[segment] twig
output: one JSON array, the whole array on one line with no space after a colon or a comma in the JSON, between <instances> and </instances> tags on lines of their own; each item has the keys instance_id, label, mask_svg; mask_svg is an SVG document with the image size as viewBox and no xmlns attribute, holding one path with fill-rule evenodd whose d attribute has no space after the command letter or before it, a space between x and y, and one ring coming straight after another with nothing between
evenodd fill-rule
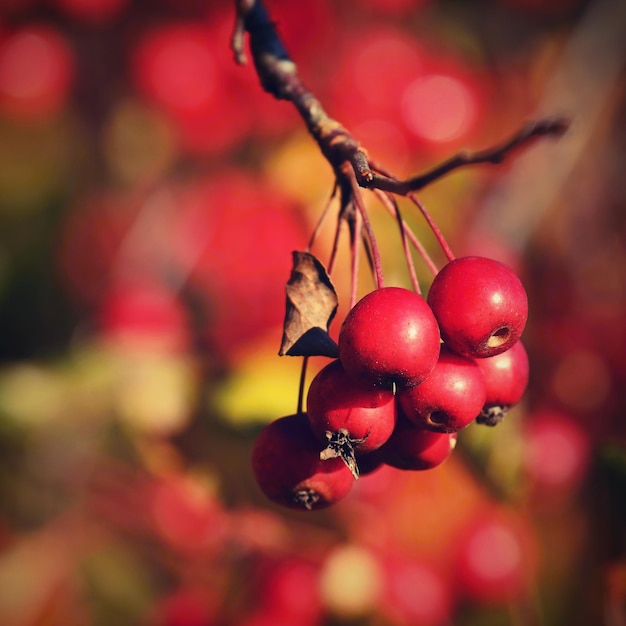
<instances>
[{"instance_id":1,"label":"twig","mask_svg":"<svg viewBox=\"0 0 626 626\"><path fill-rule=\"evenodd\" d=\"M331 208L339 187L337 183L334 184L331 194L323 210L319 219L311 236L307 247L307 251L310 251L313 247L316 241L320 231L323 223Z\"/></svg>"},{"instance_id":2,"label":"twig","mask_svg":"<svg viewBox=\"0 0 626 626\"><path fill-rule=\"evenodd\" d=\"M557 137L563 134L570 125L566 118L558 116L528 123L507 140L496 146L478 152L462 152L436 166L429 171L403 180L385 174L370 161L366 151L354 137L340 123L329 116L319 101L303 84L298 75L297 67L287 52L266 9L261 0L235 0L237 12L236 24L231 44L237 62L244 63L246 59L243 49L244 33L248 32L251 52L257 74L264 90L278 99L291 101L297 109L318 146L339 179L343 176L342 165L348 163L351 167L358 185L365 188L378 189L400 195L407 195L422 188L436 180L461 167L478 164L497 164L505 160L510 153L541 137Z\"/></svg>"},{"instance_id":3,"label":"twig","mask_svg":"<svg viewBox=\"0 0 626 626\"><path fill-rule=\"evenodd\" d=\"M429 184L455 170L469 165L502 163L513 151L527 145L532 141L545 136L559 137L569 129L570 121L561 115L536 121L529 122L511 137L500 144L484 150L475 152L464 151L448 159L427 172L413 177L403 181L380 173L375 167L361 173L365 180L363 186L385 190L400 195L408 195L423 188Z\"/></svg>"}]
</instances>

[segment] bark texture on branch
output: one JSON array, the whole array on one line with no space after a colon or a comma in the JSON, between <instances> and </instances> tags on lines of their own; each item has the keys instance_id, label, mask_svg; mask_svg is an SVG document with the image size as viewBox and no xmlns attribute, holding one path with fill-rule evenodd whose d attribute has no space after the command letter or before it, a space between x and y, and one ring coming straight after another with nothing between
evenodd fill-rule
<instances>
[{"instance_id":1,"label":"bark texture on branch","mask_svg":"<svg viewBox=\"0 0 626 626\"><path fill-rule=\"evenodd\" d=\"M246 62L244 50L244 37L248 35L253 63L263 89L276 98L292 102L298 111L312 136L339 179L345 176L343 166L349 164L359 185L364 188L377 189L400 195L406 195L419 190L436 180L461 167L478 164L496 164L501 162L512 152L538 138L551 136L557 137L563 134L569 126L569 120L561 116L557 116L529 122L508 139L497 145L478 152L461 152L428 171L403 180L390 176L370 161L367 152L345 127L327 114L321 103L305 86L299 77L296 64L290 57L262 0L235 0L237 15L232 45L236 60L240 63Z\"/></svg>"}]
</instances>

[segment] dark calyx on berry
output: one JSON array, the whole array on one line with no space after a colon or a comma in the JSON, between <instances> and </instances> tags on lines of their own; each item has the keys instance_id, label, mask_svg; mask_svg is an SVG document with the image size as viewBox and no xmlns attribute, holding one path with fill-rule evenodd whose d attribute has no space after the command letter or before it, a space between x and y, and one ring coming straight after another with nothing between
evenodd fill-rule
<instances>
[{"instance_id":1,"label":"dark calyx on berry","mask_svg":"<svg viewBox=\"0 0 626 626\"><path fill-rule=\"evenodd\" d=\"M303 488L296 491L293 495L293 502L297 505L304 508L309 511L313 510L320 499L320 495L312 489L308 488Z\"/></svg>"},{"instance_id":2,"label":"dark calyx on berry","mask_svg":"<svg viewBox=\"0 0 626 626\"><path fill-rule=\"evenodd\" d=\"M346 429L340 429L336 432L326 431L326 437L328 444L326 448L320 452L320 459L324 460L340 457L350 470L355 479L359 478L360 474L355 455L355 446L365 441L367 437L359 438L353 438Z\"/></svg>"},{"instance_id":3,"label":"dark calyx on berry","mask_svg":"<svg viewBox=\"0 0 626 626\"><path fill-rule=\"evenodd\" d=\"M495 405L497 406L484 407L476 419L476 423L492 427L498 425L503 419L509 407Z\"/></svg>"}]
</instances>

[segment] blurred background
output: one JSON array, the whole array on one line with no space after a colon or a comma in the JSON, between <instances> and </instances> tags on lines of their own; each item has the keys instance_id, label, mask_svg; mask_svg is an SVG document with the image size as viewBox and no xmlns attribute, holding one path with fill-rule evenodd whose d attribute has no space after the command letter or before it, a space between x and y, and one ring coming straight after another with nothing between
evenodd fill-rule
<instances>
[{"instance_id":1,"label":"blurred background","mask_svg":"<svg viewBox=\"0 0 626 626\"><path fill-rule=\"evenodd\" d=\"M251 66L236 66L229 47L235 9L225 0L4 0L0 1L0 622L4 626L240 626L626 625L626 182L626 4L609 0L267 0L304 82L379 162L402 177L423 171L461 149L483 149L509 136L531 117L568 114L574 125L563 139L538 142L499 165L464 168L429 186L419 195L457 254L480 254L506 261L520 274L529 293L531 316L523 339L531 360L531 379L526 397L495 429L473 424L462 432L455 453L437 469L419 472L384 469L360 479L345 500L328 510L306 514L279 509L263 498L252 478L248 460L255 436L265 423L296 411L301 360L278 354L292 250L303 250L333 190L332 172L290 105L263 94ZM368 196L387 284L409 285L394 220ZM335 334L348 299L349 267L345 236L332 276L341 300ZM439 265L446 260L420 217L403 204L404 215ZM331 212L313 250L326 263L336 223ZM424 289L433 277L416 257ZM373 287L364 274L362 292Z\"/></svg>"}]
</instances>

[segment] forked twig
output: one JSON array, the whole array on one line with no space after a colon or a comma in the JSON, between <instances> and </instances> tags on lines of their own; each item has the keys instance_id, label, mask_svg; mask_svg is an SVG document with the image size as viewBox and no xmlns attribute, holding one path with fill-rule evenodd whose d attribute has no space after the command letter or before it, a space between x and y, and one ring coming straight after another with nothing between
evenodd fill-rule
<instances>
[{"instance_id":1,"label":"forked twig","mask_svg":"<svg viewBox=\"0 0 626 626\"><path fill-rule=\"evenodd\" d=\"M314 139L338 178L346 175L341 171L344 164L349 164L360 187L378 189L400 195L407 195L420 189L455 170L469 165L502 163L510 153L541 137L559 137L569 128L569 120L561 116L557 116L529 122L509 138L498 145L477 152L461 152L424 173L403 180L387 175L369 159L367 152L345 127L328 115L320 102L304 85L299 77L296 65L289 56L262 0L236 0L237 17L231 45L237 62L244 63L246 59L243 48L244 34L248 32L253 62L262 87L276 98L292 102L297 109Z\"/></svg>"}]
</instances>

